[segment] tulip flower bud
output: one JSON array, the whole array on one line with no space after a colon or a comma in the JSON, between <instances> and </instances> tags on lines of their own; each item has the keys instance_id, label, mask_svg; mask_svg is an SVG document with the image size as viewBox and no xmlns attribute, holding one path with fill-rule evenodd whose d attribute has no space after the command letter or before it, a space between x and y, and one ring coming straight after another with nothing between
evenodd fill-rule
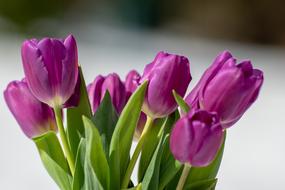
<instances>
[{"instance_id":1,"label":"tulip flower bud","mask_svg":"<svg viewBox=\"0 0 285 190\"><path fill-rule=\"evenodd\" d=\"M187 163L195 167L203 167L209 165L215 157L222 143L223 139L223 129L220 124L217 116L215 113L211 113L204 110L199 110L195 111L192 111L177 121L175 125L171 132L170 141L170 149L175 158L182 163Z\"/></svg>"},{"instance_id":2,"label":"tulip flower bud","mask_svg":"<svg viewBox=\"0 0 285 190\"><path fill-rule=\"evenodd\" d=\"M96 77L93 83L89 84L87 88L92 109L94 113L95 113L100 104L104 97L107 90L110 94L112 102L115 108L118 113L122 113L121 112L126 102L126 96L125 87L119 76L115 73L112 73L105 77L104 77L100 75Z\"/></svg>"},{"instance_id":3,"label":"tulip flower bud","mask_svg":"<svg viewBox=\"0 0 285 190\"><path fill-rule=\"evenodd\" d=\"M70 98L74 91L76 84L78 76L78 59L76 42L73 36L69 35L66 39L62 40L49 38L45 38L39 41L34 39L30 40L27 40L23 43L21 51L22 55L22 60L25 74L29 87L36 98L54 108L57 107L62 107L65 102Z\"/></svg>"},{"instance_id":4,"label":"tulip flower bud","mask_svg":"<svg viewBox=\"0 0 285 190\"><path fill-rule=\"evenodd\" d=\"M125 87L127 95L127 100L129 99L132 94L137 88L140 85L139 82L141 78L140 74L136 71L135 70L131 70L127 75L125 81ZM145 125L147 117L146 116L142 111L140 115L140 116L135 132L134 136L137 141L141 135Z\"/></svg>"},{"instance_id":5,"label":"tulip flower bud","mask_svg":"<svg viewBox=\"0 0 285 190\"><path fill-rule=\"evenodd\" d=\"M56 123L52 109L47 105L41 102L33 96L25 80L21 81L14 81L9 84L4 92L4 97L7 104L10 110L14 116L23 131L27 137L32 138L39 136L49 131L57 131Z\"/></svg>"},{"instance_id":6,"label":"tulip flower bud","mask_svg":"<svg viewBox=\"0 0 285 190\"><path fill-rule=\"evenodd\" d=\"M140 81L149 80L148 89L146 93L145 99L142 110L149 116L153 118L161 118L166 116L173 112L177 108L177 104L173 96L172 91L175 90L180 96L184 97L186 91L188 86L191 79L190 68L188 59L186 57L162 52L159 52L153 62L149 64L145 67L143 75Z\"/></svg>"},{"instance_id":7,"label":"tulip flower bud","mask_svg":"<svg viewBox=\"0 0 285 190\"><path fill-rule=\"evenodd\" d=\"M236 65L236 61L229 52L225 51L220 54L215 60L213 64L208 68L194 89L186 98L186 102L195 108L200 108L212 112L217 112L220 118L223 127L229 127L239 120L244 113L252 104L256 100L263 82L263 75L262 71L253 68L250 61L244 61Z\"/></svg>"}]
</instances>

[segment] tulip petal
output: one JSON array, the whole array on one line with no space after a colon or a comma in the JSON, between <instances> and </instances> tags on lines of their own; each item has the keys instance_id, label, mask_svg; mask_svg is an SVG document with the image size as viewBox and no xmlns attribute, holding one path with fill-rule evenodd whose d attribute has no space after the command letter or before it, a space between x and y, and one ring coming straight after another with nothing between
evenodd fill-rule
<instances>
[{"instance_id":1,"label":"tulip petal","mask_svg":"<svg viewBox=\"0 0 285 190\"><path fill-rule=\"evenodd\" d=\"M65 39L64 44L66 53L64 58L62 61L62 69L61 82L62 80L61 89L61 96L66 97L63 99L66 99L70 97L73 92L76 85L78 77L78 57L76 41L72 35L70 35ZM75 87L74 88L70 88L73 87Z\"/></svg>"},{"instance_id":2,"label":"tulip petal","mask_svg":"<svg viewBox=\"0 0 285 190\"><path fill-rule=\"evenodd\" d=\"M53 111L47 105L42 103L34 97L30 91L26 82L24 81L14 81L9 84L4 92L4 97L7 104L10 110L14 116L23 131L27 137L32 138L41 135L46 132L50 130L57 130L54 117Z\"/></svg>"},{"instance_id":3,"label":"tulip petal","mask_svg":"<svg viewBox=\"0 0 285 190\"><path fill-rule=\"evenodd\" d=\"M22 59L24 70L29 87L34 95L35 96L41 101L47 103L51 100L53 96L53 92L49 89L51 89L51 85L49 80L48 71L45 66L43 61L43 57L40 51L36 46L34 40L28 41L30 40L28 40L23 43L21 51L22 53Z\"/></svg>"},{"instance_id":4,"label":"tulip petal","mask_svg":"<svg viewBox=\"0 0 285 190\"><path fill-rule=\"evenodd\" d=\"M145 100L143 107L144 112L151 117L156 118L160 118L170 114L177 108L177 104L173 96L172 91L175 90L180 96L184 97L186 91L189 83L191 81L191 77L189 63L188 59L186 57L165 53L159 52L154 61L146 66L141 81L149 80L149 84L146 95Z\"/></svg>"},{"instance_id":5,"label":"tulip petal","mask_svg":"<svg viewBox=\"0 0 285 190\"><path fill-rule=\"evenodd\" d=\"M98 75L95 79L93 83L89 84L87 88L90 102L93 113L95 113L100 104L101 100L101 91L102 85L104 81L104 77L100 75Z\"/></svg>"}]
</instances>

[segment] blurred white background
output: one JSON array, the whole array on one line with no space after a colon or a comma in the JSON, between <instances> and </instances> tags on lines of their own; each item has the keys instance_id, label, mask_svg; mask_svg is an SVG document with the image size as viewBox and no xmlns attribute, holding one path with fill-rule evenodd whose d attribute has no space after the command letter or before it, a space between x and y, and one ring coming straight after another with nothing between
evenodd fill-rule
<instances>
[{"instance_id":1,"label":"blurred white background","mask_svg":"<svg viewBox=\"0 0 285 190\"><path fill-rule=\"evenodd\" d=\"M255 104L251 107L237 124L228 131L225 153L218 177L217 190L267 190L271 189L278 190L284 189L285 171L285 88L285 56L284 49L271 46L265 46L251 45L234 42L229 42L218 40L212 40L186 35L180 35L162 30L126 30L120 27L98 24L94 27L85 23L80 23L75 28L70 25L61 26L56 37L65 37L71 30L77 39L79 51L79 57L87 82L91 82L97 74L105 74L116 71L124 79L126 73L131 69L136 69L142 73L145 64L150 62L158 51L162 50L187 56L191 63L191 71L193 78L190 86L190 90L203 72L219 52L225 49L229 49L238 60L251 59L255 67L264 71L265 81L259 97ZM7 34L0 36L0 155L0 189L7 190L49 190L57 188L42 165L35 146L32 141L24 136L5 104L2 93L8 83L12 80L21 79L23 75L20 53L20 45L24 39L23 35ZM80 30L84 26L85 30Z\"/></svg>"}]
</instances>

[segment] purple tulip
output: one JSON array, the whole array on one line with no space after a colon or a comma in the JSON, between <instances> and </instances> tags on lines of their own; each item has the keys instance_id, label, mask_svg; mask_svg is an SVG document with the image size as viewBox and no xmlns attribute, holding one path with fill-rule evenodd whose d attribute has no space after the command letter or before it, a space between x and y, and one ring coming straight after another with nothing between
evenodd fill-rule
<instances>
[{"instance_id":1,"label":"purple tulip","mask_svg":"<svg viewBox=\"0 0 285 190\"><path fill-rule=\"evenodd\" d=\"M9 84L4 92L4 97L7 104L10 110L16 119L22 130L27 137L32 138L39 136L49 131L57 131L54 115L52 109L47 105L41 102L33 96L25 80L21 81L14 81Z\"/></svg>"},{"instance_id":2,"label":"purple tulip","mask_svg":"<svg viewBox=\"0 0 285 190\"><path fill-rule=\"evenodd\" d=\"M127 75L125 81L125 87L127 95L127 99L129 99L129 98L132 94L137 88L140 84L139 82L140 82L141 77L139 73L135 70L131 70Z\"/></svg>"},{"instance_id":3,"label":"purple tulip","mask_svg":"<svg viewBox=\"0 0 285 190\"><path fill-rule=\"evenodd\" d=\"M74 91L76 85L78 74L78 59L76 42L73 36L69 35L66 39L62 40L59 39L45 38L39 41L35 39L27 40L23 43L21 52L22 54L22 59L24 70L29 87L36 98L54 108L57 107L62 107L65 102L70 98Z\"/></svg>"},{"instance_id":4,"label":"purple tulip","mask_svg":"<svg viewBox=\"0 0 285 190\"><path fill-rule=\"evenodd\" d=\"M120 78L116 73L112 73L105 77L104 77L100 75L95 78L94 82L88 85L88 92L92 110L95 113L100 104L104 97L105 93L107 89L110 94L112 102L117 112L117 113L121 113L122 110L126 102L126 95L124 83L120 80Z\"/></svg>"},{"instance_id":5,"label":"purple tulip","mask_svg":"<svg viewBox=\"0 0 285 190\"><path fill-rule=\"evenodd\" d=\"M211 113L204 110L197 110L194 112L192 111L177 121L172 130L170 138L170 147L171 151L175 158L182 163L187 163L195 167L203 167L209 165L215 157L222 143L223 139L223 129L220 124L217 116L215 113Z\"/></svg>"},{"instance_id":6,"label":"purple tulip","mask_svg":"<svg viewBox=\"0 0 285 190\"><path fill-rule=\"evenodd\" d=\"M140 74L136 71L135 70L131 70L127 75L125 81L125 87L127 95L127 100L129 99L132 94L137 88L140 85L139 82L141 78ZM134 136L137 141L141 135L145 125L147 118L147 117L142 111L140 115L140 116L135 132Z\"/></svg>"},{"instance_id":7,"label":"purple tulip","mask_svg":"<svg viewBox=\"0 0 285 190\"><path fill-rule=\"evenodd\" d=\"M229 127L239 120L244 113L252 104L257 98L263 82L263 75L262 71L253 68L250 61L244 61L236 65L236 61L228 51L224 51L216 58L214 62L206 71L198 83L192 91L186 98L186 102L194 108L200 108L212 112L217 112L220 118L223 127Z\"/></svg>"},{"instance_id":8,"label":"purple tulip","mask_svg":"<svg viewBox=\"0 0 285 190\"><path fill-rule=\"evenodd\" d=\"M142 110L149 116L153 118L161 118L166 116L173 112L177 108L177 104L173 96L172 91L175 90L180 96L184 97L186 91L189 84L191 80L190 67L188 59L186 57L162 52L159 52L153 62L149 64L145 67L141 82L145 80L149 80L148 88Z\"/></svg>"},{"instance_id":9,"label":"purple tulip","mask_svg":"<svg viewBox=\"0 0 285 190\"><path fill-rule=\"evenodd\" d=\"M80 101L81 89L80 90L81 86L81 80L78 72L78 76L76 85L73 93L69 99L64 103L63 107L66 108L77 107Z\"/></svg>"}]
</instances>

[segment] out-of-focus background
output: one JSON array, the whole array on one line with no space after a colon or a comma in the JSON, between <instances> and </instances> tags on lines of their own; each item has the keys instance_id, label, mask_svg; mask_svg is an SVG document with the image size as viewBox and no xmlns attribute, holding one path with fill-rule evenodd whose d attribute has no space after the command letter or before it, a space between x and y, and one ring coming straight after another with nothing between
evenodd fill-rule
<instances>
[{"instance_id":1,"label":"out-of-focus background","mask_svg":"<svg viewBox=\"0 0 285 190\"><path fill-rule=\"evenodd\" d=\"M0 0L0 92L4 90L9 81L22 78L23 74L20 53L20 46L24 39L33 37L40 38L45 36L64 37L70 33L74 34L78 43L80 63L88 82L92 81L98 73L106 74L112 72L118 72L123 80L125 75L131 68L142 72L144 65L150 62L158 51L163 50L187 56L190 60L193 79L190 86L190 90L204 71L219 52L225 49L230 50L240 60L250 58L255 66L265 72L265 82L259 98L238 123L228 131L228 135L225 152L219 175L217 190L253 190L284 189L285 151L285 74L285 2L280 0L263 1L253 0L234 0L230 1L222 0L179 0L175 1L165 0L16 0ZM6 106L1 92L0 100L0 189L11 190L49 190L57 188L42 166L34 144L24 136Z\"/></svg>"}]
</instances>

